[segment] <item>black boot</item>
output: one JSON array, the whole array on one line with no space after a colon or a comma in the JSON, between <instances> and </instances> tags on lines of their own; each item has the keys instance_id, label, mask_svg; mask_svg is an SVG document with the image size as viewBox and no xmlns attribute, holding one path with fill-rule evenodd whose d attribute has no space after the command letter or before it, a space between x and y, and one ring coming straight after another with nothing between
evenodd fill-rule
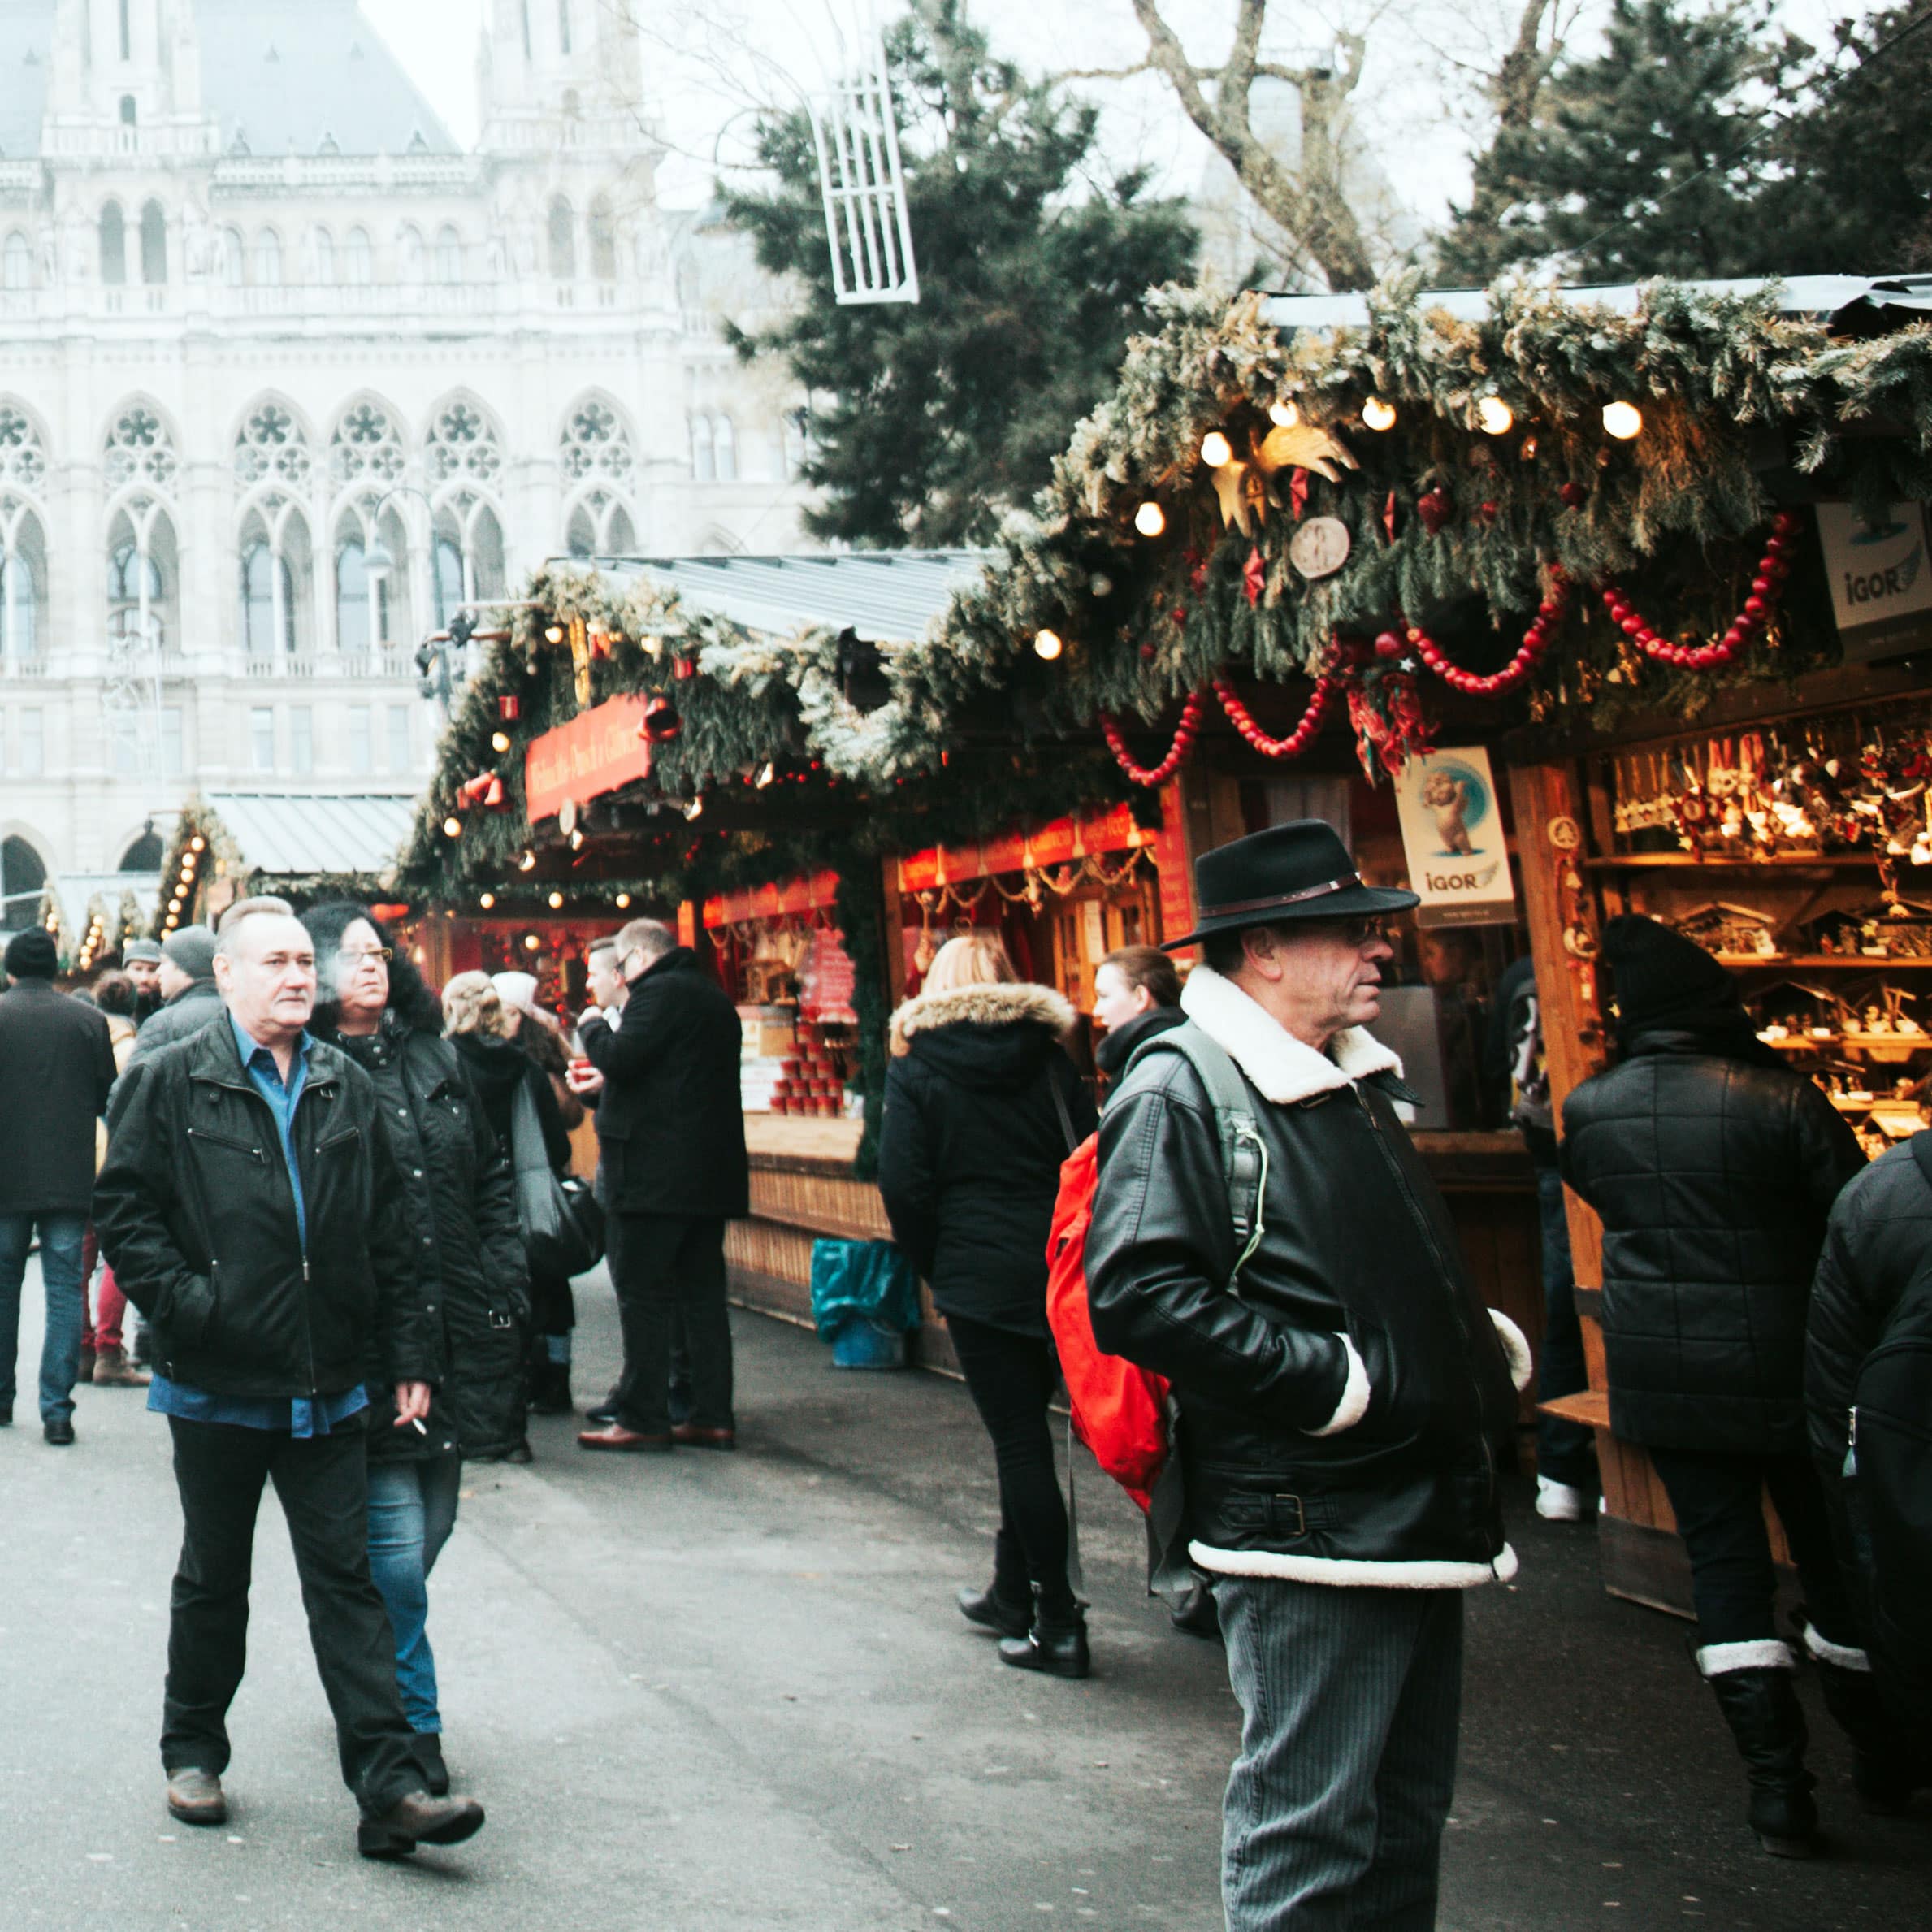
<instances>
[{"instance_id":1,"label":"black boot","mask_svg":"<svg viewBox=\"0 0 1932 1932\"><path fill-rule=\"evenodd\" d=\"M1854 1748L1854 1784L1864 1809L1874 1815L1895 1815L1908 1810L1913 1793L1928 1782L1928 1768L1913 1751L1911 1740L1895 1722L1871 1674L1819 1657L1813 1645L1813 1654L1827 1710Z\"/></svg>"},{"instance_id":2,"label":"black boot","mask_svg":"<svg viewBox=\"0 0 1932 1932\"><path fill-rule=\"evenodd\" d=\"M1819 1851L1817 1808L1811 1795L1816 1782L1802 1762L1809 1735L1788 1669L1756 1666L1723 1672L1707 1679L1747 1766L1750 1789L1748 1821L1765 1851L1783 1857L1811 1857Z\"/></svg>"},{"instance_id":3,"label":"black boot","mask_svg":"<svg viewBox=\"0 0 1932 1932\"><path fill-rule=\"evenodd\" d=\"M535 1413L542 1414L570 1414L574 1410L570 1388L569 1364L545 1361L535 1367L531 1379L530 1408Z\"/></svg>"},{"instance_id":4,"label":"black boot","mask_svg":"<svg viewBox=\"0 0 1932 1932\"><path fill-rule=\"evenodd\" d=\"M1024 1637L1031 1622L1031 1594L1009 1596L1002 1592L997 1576L993 1583L982 1591L960 1590L955 1599L961 1614L970 1622L1005 1637Z\"/></svg>"},{"instance_id":5,"label":"black boot","mask_svg":"<svg viewBox=\"0 0 1932 1932\"><path fill-rule=\"evenodd\" d=\"M424 1776L424 1789L433 1797L447 1796L450 1788L449 1774L442 1753L440 1733L418 1731L415 1735L414 1752Z\"/></svg>"},{"instance_id":6,"label":"black boot","mask_svg":"<svg viewBox=\"0 0 1932 1932\"><path fill-rule=\"evenodd\" d=\"M1040 1609L1029 1631L1024 1635L1003 1638L998 1648L1003 1664L1068 1679L1084 1679L1090 1673L1090 1657L1084 1614L1076 1604L1071 1610L1050 1614Z\"/></svg>"}]
</instances>

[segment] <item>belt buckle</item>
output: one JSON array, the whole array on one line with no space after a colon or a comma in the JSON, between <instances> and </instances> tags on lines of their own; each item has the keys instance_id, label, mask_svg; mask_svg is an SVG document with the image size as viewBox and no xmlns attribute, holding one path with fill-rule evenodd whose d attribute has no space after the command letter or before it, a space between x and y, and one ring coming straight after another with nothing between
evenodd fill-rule
<instances>
[{"instance_id":1,"label":"belt buckle","mask_svg":"<svg viewBox=\"0 0 1932 1932\"><path fill-rule=\"evenodd\" d=\"M1295 1525L1290 1534L1297 1537L1308 1534L1305 1509L1301 1497L1297 1495L1277 1492L1271 1500L1278 1505L1292 1505L1295 1512Z\"/></svg>"}]
</instances>

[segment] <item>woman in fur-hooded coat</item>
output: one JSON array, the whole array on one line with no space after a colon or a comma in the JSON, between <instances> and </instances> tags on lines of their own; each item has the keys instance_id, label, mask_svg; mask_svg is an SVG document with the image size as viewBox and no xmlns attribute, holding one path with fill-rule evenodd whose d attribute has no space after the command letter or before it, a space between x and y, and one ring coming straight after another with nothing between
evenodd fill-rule
<instances>
[{"instance_id":1,"label":"woman in fur-hooded coat","mask_svg":"<svg viewBox=\"0 0 1932 1932\"><path fill-rule=\"evenodd\" d=\"M921 993L894 1013L881 1139L879 1182L896 1239L929 1284L995 1449L1003 1503L992 1588L960 1596L968 1619L1003 1632L1025 1651L1037 1588L1040 1626L1064 1638L1078 1626L1079 1612L1067 1579L1067 1518L1055 1470L1047 1408L1059 1375L1046 1315L1046 1243L1062 1160L1095 1124L1094 1106L1059 1042L1076 1018L1070 1003L1051 989L1019 981L998 938L976 932L949 942L935 958ZM1007 1658L1039 1667L1037 1642L1032 1656Z\"/></svg>"}]
</instances>

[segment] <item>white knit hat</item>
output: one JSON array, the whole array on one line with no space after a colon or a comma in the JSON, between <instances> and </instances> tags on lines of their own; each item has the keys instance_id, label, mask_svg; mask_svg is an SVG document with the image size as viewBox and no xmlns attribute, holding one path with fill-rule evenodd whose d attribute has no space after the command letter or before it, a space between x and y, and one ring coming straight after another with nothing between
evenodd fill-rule
<instances>
[{"instance_id":1,"label":"white knit hat","mask_svg":"<svg viewBox=\"0 0 1932 1932\"><path fill-rule=\"evenodd\" d=\"M492 976L492 981L505 1006L526 1012L533 1012L539 982L535 976L522 972L502 972Z\"/></svg>"}]
</instances>

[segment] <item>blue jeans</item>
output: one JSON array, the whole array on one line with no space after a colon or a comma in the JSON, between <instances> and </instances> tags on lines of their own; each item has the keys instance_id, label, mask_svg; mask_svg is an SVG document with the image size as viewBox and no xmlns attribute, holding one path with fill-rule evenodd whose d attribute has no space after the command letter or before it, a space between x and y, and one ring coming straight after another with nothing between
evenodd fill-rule
<instances>
[{"instance_id":1,"label":"blue jeans","mask_svg":"<svg viewBox=\"0 0 1932 1932\"><path fill-rule=\"evenodd\" d=\"M457 1520L462 1459L454 1454L411 1461L371 1461L368 1471L369 1557L374 1579L388 1608L395 1641L396 1683L409 1723L416 1732L440 1733L441 1726L434 1658L427 1635L427 1579Z\"/></svg>"},{"instance_id":2,"label":"blue jeans","mask_svg":"<svg viewBox=\"0 0 1932 1932\"><path fill-rule=\"evenodd\" d=\"M1575 1306L1574 1273L1562 1177L1554 1161L1536 1160L1544 1305L1544 1325L1538 1370L1538 1398L1544 1402L1587 1389L1588 1372L1579 1318ZM1584 1424L1540 1414L1537 1419L1537 1473L1552 1480L1593 1493L1597 1486L1593 1431Z\"/></svg>"},{"instance_id":3,"label":"blue jeans","mask_svg":"<svg viewBox=\"0 0 1932 1932\"><path fill-rule=\"evenodd\" d=\"M1217 1575L1211 1580L1234 1691L1244 1713L1241 1742L1224 1800L1223 1891L1228 1932L1428 1932L1435 1926L1440 1838L1453 1796L1461 1700L1463 1607L1458 1591L1341 1587L1282 1579Z\"/></svg>"},{"instance_id":4,"label":"blue jeans","mask_svg":"<svg viewBox=\"0 0 1932 1932\"><path fill-rule=\"evenodd\" d=\"M83 1257L87 1223L81 1215L0 1214L0 1407L11 1410L15 1400L19 1309L26 1263L36 1225L39 1230L45 1318L39 1375L39 1401L42 1422L71 1419L85 1313Z\"/></svg>"}]
</instances>

